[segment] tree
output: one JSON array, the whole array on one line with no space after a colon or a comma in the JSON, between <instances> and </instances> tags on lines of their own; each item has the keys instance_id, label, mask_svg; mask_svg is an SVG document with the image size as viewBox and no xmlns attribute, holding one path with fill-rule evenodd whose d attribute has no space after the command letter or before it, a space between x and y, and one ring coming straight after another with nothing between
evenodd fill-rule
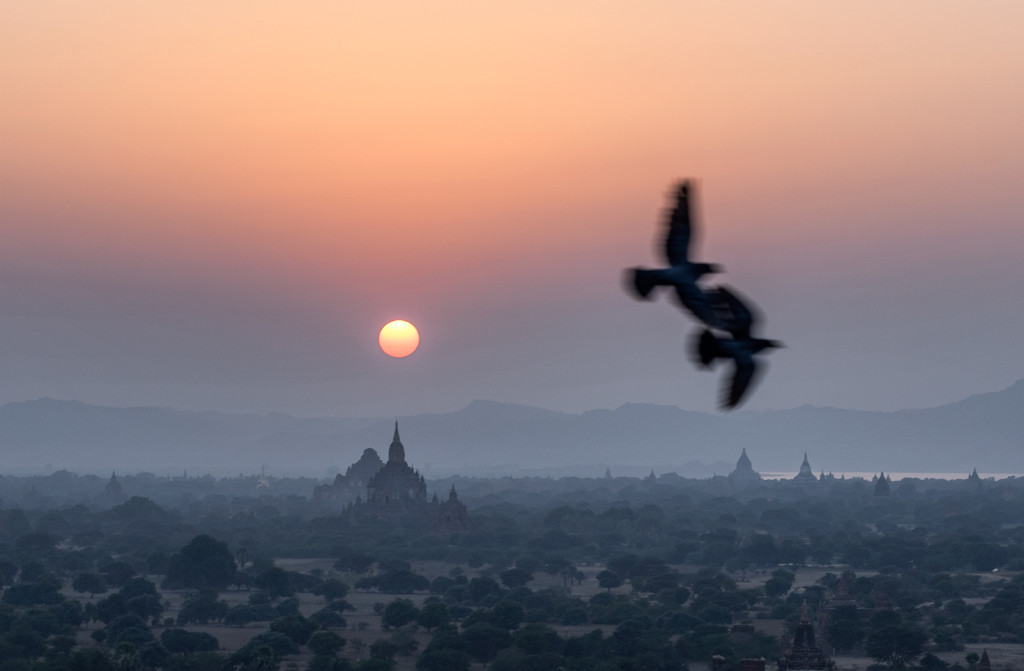
<instances>
[{"instance_id":1,"label":"tree","mask_svg":"<svg viewBox=\"0 0 1024 671\"><path fill-rule=\"evenodd\" d=\"M539 654L556 651L562 647L562 641L556 632L549 626L538 623L530 623L519 629L514 635L514 644L528 654Z\"/></svg>"},{"instance_id":2,"label":"tree","mask_svg":"<svg viewBox=\"0 0 1024 671\"><path fill-rule=\"evenodd\" d=\"M107 581L103 576L97 573L87 573L79 573L72 582L72 587L76 592L83 593L89 593L90 599L97 594L101 594L108 591Z\"/></svg>"},{"instance_id":3,"label":"tree","mask_svg":"<svg viewBox=\"0 0 1024 671\"><path fill-rule=\"evenodd\" d=\"M827 628L828 638L839 651L848 651L858 644L863 639L865 635L857 607L852 605L842 605L833 609L830 615Z\"/></svg>"},{"instance_id":4,"label":"tree","mask_svg":"<svg viewBox=\"0 0 1024 671\"><path fill-rule=\"evenodd\" d=\"M486 596L491 595L500 596L502 591L500 586L494 579L484 576L474 578L469 582L468 587L467 595L471 603L477 604Z\"/></svg>"},{"instance_id":5,"label":"tree","mask_svg":"<svg viewBox=\"0 0 1024 671\"><path fill-rule=\"evenodd\" d=\"M144 620L133 614L127 614L116 617L106 625L107 641L109 645L114 646L123 641L138 643L144 643L154 639Z\"/></svg>"},{"instance_id":6,"label":"tree","mask_svg":"<svg viewBox=\"0 0 1024 671\"><path fill-rule=\"evenodd\" d=\"M777 569L771 572L771 577L765 582L765 594L770 597L779 597L784 595L789 592L795 580L795 573L784 569Z\"/></svg>"},{"instance_id":7,"label":"tree","mask_svg":"<svg viewBox=\"0 0 1024 671\"><path fill-rule=\"evenodd\" d=\"M232 580L236 569L235 558L225 544L205 534L201 534L192 539L179 553L175 553L168 561L168 567L163 586L169 589L193 588L198 589L225 590Z\"/></svg>"},{"instance_id":8,"label":"tree","mask_svg":"<svg viewBox=\"0 0 1024 671\"><path fill-rule=\"evenodd\" d=\"M469 655L478 661L487 662L493 659L499 650L511 645L512 639L509 633L506 629L483 623L469 625L462 633L461 639Z\"/></svg>"},{"instance_id":9,"label":"tree","mask_svg":"<svg viewBox=\"0 0 1024 671\"><path fill-rule=\"evenodd\" d=\"M310 650L317 655L334 655L346 645L346 640L333 632L327 631L316 631L308 639L307 644Z\"/></svg>"},{"instance_id":10,"label":"tree","mask_svg":"<svg viewBox=\"0 0 1024 671\"><path fill-rule=\"evenodd\" d=\"M448 623L451 619L450 613L447 605L436 597L432 597L425 601L417 619L418 625L430 630Z\"/></svg>"},{"instance_id":11,"label":"tree","mask_svg":"<svg viewBox=\"0 0 1024 671\"><path fill-rule=\"evenodd\" d=\"M95 605L95 619L108 623L117 617L128 613L127 602L120 593L115 593L99 601Z\"/></svg>"},{"instance_id":12,"label":"tree","mask_svg":"<svg viewBox=\"0 0 1024 671\"><path fill-rule=\"evenodd\" d=\"M407 599L395 599L384 608L381 620L383 628L386 630L391 627L400 627L408 623L416 620L419 615L419 611L411 601Z\"/></svg>"},{"instance_id":13,"label":"tree","mask_svg":"<svg viewBox=\"0 0 1024 671\"><path fill-rule=\"evenodd\" d=\"M520 602L506 599L496 604L491 612L491 623L496 626L511 630L515 629L522 623L525 618L525 608Z\"/></svg>"},{"instance_id":14,"label":"tree","mask_svg":"<svg viewBox=\"0 0 1024 671\"><path fill-rule=\"evenodd\" d=\"M597 576L599 586L608 590L621 586L624 583L618 574L610 570L602 570Z\"/></svg>"},{"instance_id":15,"label":"tree","mask_svg":"<svg viewBox=\"0 0 1024 671\"><path fill-rule=\"evenodd\" d=\"M239 604L230 608L223 620L224 624L240 626L256 620L255 615L251 606L243 604Z\"/></svg>"},{"instance_id":16,"label":"tree","mask_svg":"<svg viewBox=\"0 0 1024 671\"><path fill-rule=\"evenodd\" d=\"M931 653L927 653L919 661L920 668L930 671L938 671L949 668L949 664Z\"/></svg>"},{"instance_id":17,"label":"tree","mask_svg":"<svg viewBox=\"0 0 1024 671\"><path fill-rule=\"evenodd\" d=\"M60 593L60 583L54 580L47 579L42 582L20 582L9 587L3 594L3 601L14 606L48 605L59 603L65 599Z\"/></svg>"},{"instance_id":18,"label":"tree","mask_svg":"<svg viewBox=\"0 0 1024 671\"><path fill-rule=\"evenodd\" d=\"M208 622L222 620L227 616L229 609L227 602L222 600L217 600L217 592L204 590L185 601L177 616L177 624L197 623L204 624Z\"/></svg>"},{"instance_id":19,"label":"tree","mask_svg":"<svg viewBox=\"0 0 1024 671\"><path fill-rule=\"evenodd\" d=\"M282 633L269 631L254 637L233 655L232 659L250 660L254 658L268 656L261 649L266 648L275 659L282 656L299 654L299 648L293 640Z\"/></svg>"},{"instance_id":20,"label":"tree","mask_svg":"<svg viewBox=\"0 0 1024 671\"><path fill-rule=\"evenodd\" d=\"M126 602L126 606L129 611L138 615L143 618L159 617L163 612L164 608L158 596L150 594L144 594L131 598Z\"/></svg>"},{"instance_id":21,"label":"tree","mask_svg":"<svg viewBox=\"0 0 1024 671\"><path fill-rule=\"evenodd\" d=\"M386 573L377 578L376 583L377 589L383 593L396 594L406 594L418 591L425 591L429 589L430 583L426 577L405 569Z\"/></svg>"},{"instance_id":22,"label":"tree","mask_svg":"<svg viewBox=\"0 0 1024 671\"><path fill-rule=\"evenodd\" d=\"M291 614L273 620L270 624L270 630L273 632L278 632L286 635L297 644L302 645L306 644L313 632L317 629L317 625L300 614Z\"/></svg>"},{"instance_id":23,"label":"tree","mask_svg":"<svg viewBox=\"0 0 1024 671\"><path fill-rule=\"evenodd\" d=\"M346 620L339 611L329 608L324 608L310 615L309 619L321 628L344 628L348 625Z\"/></svg>"},{"instance_id":24,"label":"tree","mask_svg":"<svg viewBox=\"0 0 1024 671\"><path fill-rule=\"evenodd\" d=\"M77 650L73 653L67 663L67 668L73 671L115 671L115 667L109 658L98 648L90 647Z\"/></svg>"},{"instance_id":25,"label":"tree","mask_svg":"<svg viewBox=\"0 0 1024 671\"><path fill-rule=\"evenodd\" d=\"M265 592L273 598L290 596L295 593L290 583L288 572L281 568L275 566L269 568L257 575L254 582L259 589Z\"/></svg>"},{"instance_id":26,"label":"tree","mask_svg":"<svg viewBox=\"0 0 1024 671\"><path fill-rule=\"evenodd\" d=\"M100 572L103 573L106 578L107 583L115 587L121 587L130 579L136 575L134 567L126 562L120 561L116 561L105 565L100 568Z\"/></svg>"},{"instance_id":27,"label":"tree","mask_svg":"<svg viewBox=\"0 0 1024 671\"><path fill-rule=\"evenodd\" d=\"M334 563L333 568L338 571L342 571L360 574L368 572L375 562L373 558L360 553L347 553L341 557Z\"/></svg>"},{"instance_id":28,"label":"tree","mask_svg":"<svg viewBox=\"0 0 1024 671\"><path fill-rule=\"evenodd\" d=\"M510 589L514 589L525 585L533 579L533 573L523 568L513 568L501 572L499 576L503 584Z\"/></svg>"},{"instance_id":29,"label":"tree","mask_svg":"<svg viewBox=\"0 0 1024 671\"><path fill-rule=\"evenodd\" d=\"M324 581L313 589L312 593L319 596L323 596L327 603L336 599L343 599L348 593L349 589L348 585L341 581L333 578Z\"/></svg>"},{"instance_id":30,"label":"tree","mask_svg":"<svg viewBox=\"0 0 1024 671\"><path fill-rule=\"evenodd\" d=\"M899 668L907 665L923 652L927 637L925 633L905 625L900 619L898 613L891 611L881 611L872 618L870 628L865 640L865 652L873 658L894 668Z\"/></svg>"}]
</instances>

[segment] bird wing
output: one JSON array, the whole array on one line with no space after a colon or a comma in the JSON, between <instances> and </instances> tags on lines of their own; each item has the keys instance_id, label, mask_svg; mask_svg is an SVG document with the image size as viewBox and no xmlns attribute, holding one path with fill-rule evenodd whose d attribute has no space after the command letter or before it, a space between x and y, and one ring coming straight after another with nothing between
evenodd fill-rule
<instances>
[{"instance_id":1,"label":"bird wing","mask_svg":"<svg viewBox=\"0 0 1024 671\"><path fill-rule=\"evenodd\" d=\"M691 336L690 349L692 362L699 368L706 369L713 367L717 359L721 354L718 340L710 330L705 328L701 331Z\"/></svg>"},{"instance_id":2,"label":"bird wing","mask_svg":"<svg viewBox=\"0 0 1024 671\"><path fill-rule=\"evenodd\" d=\"M712 300L715 311L725 328L737 339L749 339L756 317L753 310L731 290L727 287L721 286L713 293Z\"/></svg>"},{"instance_id":3,"label":"bird wing","mask_svg":"<svg viewBox=\"0 0 1024 671\"><path fill-rule=\"evenodd\" d=\"M710 300L696 283L678 284L674 286L677 298L681 306L687 310L700 321L706 325L713 326L718 323L718 318Z\"/></svg>"},{"instance_id":4,"label":"bird wing","mask_svg":"<svg viewBox=\"0 0 1024 671\"><path fill-rule=\"evenodd\" d=\"M668 233L665 245L666 257L671 266L681 265L688 262L688 254L692 236L691 213L689 194L691 186L689 182L683 182L677 190L675 206L670 210L668 217Z\"/></svg>"},{"instance_id":5,"label":"bird wing","mask_svg":"<svg viewBox=\"0 0 1024 671\"><path fill-rule=\"evenodd\" d=\"M720 408L724 411L736 408L742 401L745 395L752 385L759 370L752 356L737 356L735 360L733 374L727 385L723 385L720 402Z\"/></svg>"}]
</instances>

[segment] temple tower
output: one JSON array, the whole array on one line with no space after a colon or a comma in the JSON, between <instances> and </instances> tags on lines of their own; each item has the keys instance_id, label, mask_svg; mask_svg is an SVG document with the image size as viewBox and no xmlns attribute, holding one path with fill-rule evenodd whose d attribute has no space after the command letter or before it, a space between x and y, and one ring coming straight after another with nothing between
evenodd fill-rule
<instances>
[{"instance_id":1,"label":"temple tower","mask_svg":"<svg viewBox=\"0 0 1024 671\"><path fill-rule=\"evenodd\" d=\"M798 473L794 478L794 482L803 482L810 483L817 482L817 478L814 476L808 460L807 454L805 452L803 460Z\"/></svg>"},{"instance_id":2,"label":"temple tower","mask_svg":"<svg viewBox=\"0 0 1024 671\"><path fill-rule=\"evenodd\" d=\"M389 447L388 458L388 462L398 462L404 464L405 462L405 451L399 435L398 424L396 419L395 424L393 440Z\"/></svg>"},{"instance_id":3,"label":"temple tower","mask_svg":"<svg viewBox=\"0 0 1024 671\"><path fill-rule=\"evenodd\" d=\"M752 468L751 462L744 448L743 448L735 469L729 474L728 479L734 484L740 485L757 483L762 480L761 475Z\"/></svg>"}]
</instances>

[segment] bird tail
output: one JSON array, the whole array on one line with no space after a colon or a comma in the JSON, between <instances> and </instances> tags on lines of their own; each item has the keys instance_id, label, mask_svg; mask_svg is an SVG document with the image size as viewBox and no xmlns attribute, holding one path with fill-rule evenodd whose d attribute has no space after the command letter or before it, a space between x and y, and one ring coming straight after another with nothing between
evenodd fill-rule
<instances>
[{"instance_id":1,"label":"bird tail","mask_svg":"<svg viewBox=\"0 0 1024 671\"><path fill-rule=\"evenodd\" d=\"M653 272L649 270L641 268L634 268L627 271L627 285L631 285L631 287L637 296L644 299L648 298L656 283Z\"/></svg>"},{"instance_id":2,"label":"bird tail","mask_svg":"<svg viewBox=\"0 0 1024 671\"><path fill-rule=\"evenodd\" d=\"M720 348L718 339L710 330L704 329L695 340L693 348L693 354L695 363L702 368L708 368L720 354Z\"/></svg>"}]
</instances>

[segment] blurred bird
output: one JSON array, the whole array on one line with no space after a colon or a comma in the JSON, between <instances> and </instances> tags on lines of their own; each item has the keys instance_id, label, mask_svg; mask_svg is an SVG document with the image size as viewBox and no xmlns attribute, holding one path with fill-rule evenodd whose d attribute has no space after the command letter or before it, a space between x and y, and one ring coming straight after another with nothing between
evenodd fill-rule
<instances>
[{"instance_id":1,"label":"blurred bird","mask_svg":"<svg viewBox=\"0 0 1024 671\"><path fill-rule=\"evenodd\" d=\"M732 375L728 382L722 385L719 406L721 410L731 410L738 406L747 394L756 386L761 370L756 362L755 355L765 350L785 347L782 342L752 336L752 329L759 318L749 306L726 286L706 292L720 328L730 334L729 338L716 336L710 329L704 329L695 340L693 347L694 363L703 368L711 368L718 359L731 359L733 363Z\"/></svg>"},{"instance_id":2,"label":"blurred bird","mask_svg":"<svg viewBox=\"0 0 1024 671\"><path fill-rule=\"evenodd\" d=\"M693 235L690 198L691 182L687 179L677 187L675 205L667 217L668 233L665 243L665 252L669 267L657 269L634 268L627 270L627 282L639 298L648 300L655 286L673 286L679 304L708 326L717 326L716 315L708 297L697 281L706 274L722 272L722 268L716 264L691 262L688 257Z\"/></svg>"}]
</instances>

